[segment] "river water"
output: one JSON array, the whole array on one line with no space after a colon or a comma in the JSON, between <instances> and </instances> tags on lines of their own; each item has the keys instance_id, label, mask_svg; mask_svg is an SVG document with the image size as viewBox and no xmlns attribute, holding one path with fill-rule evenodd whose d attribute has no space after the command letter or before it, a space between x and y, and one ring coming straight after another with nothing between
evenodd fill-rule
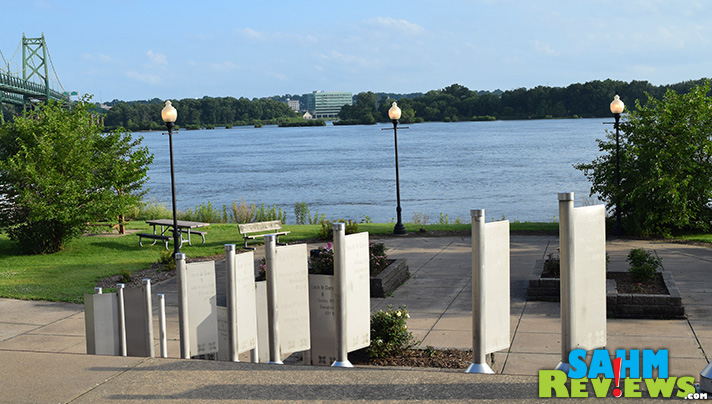
<instances>
[{"instance_id":1,"label":"river water","mask_svg":"<svg viewBox=\"0 0 712 404\"><path fill-rule=\"evenodd\" d=\"M344 218L360 221L367 216L376 222L389 222L396 217L396 193L393 124L380 124L367 126L337 126L294 128L280 128L273 126L189 131L183 130L173 134L177 200L178 210L186 210L208 201L218 207L243 199L249 203L276 205L286 211L288 224L294 222L294 203L306 201L312 213L324 213L328 219ZM582 173L571 166L576 163L592 161L599 153L596 140L605 136L604 119L573 119L569 120L541 120L412 124L398 129L398 143L401 201L404 222L412 222L415 214L428 214L430 223L439 221L441 212L452 221L458 218L469 223L470 209L486 209L487 220L553 221L558 215L557 192L575 192L578 206L595 202L589 195L590 185ZM156 132L140 133L155 158L149 170L148 193L145 198L171 206L169 152L168 137Z\"/></svg>"}]
</instances>

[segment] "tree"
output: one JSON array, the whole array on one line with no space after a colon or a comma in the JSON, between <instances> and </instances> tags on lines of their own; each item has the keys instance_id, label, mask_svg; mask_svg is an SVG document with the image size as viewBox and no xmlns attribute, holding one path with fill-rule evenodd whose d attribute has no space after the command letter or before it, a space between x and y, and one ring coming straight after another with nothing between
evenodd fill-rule
<instances>
[{"instance_id":1,"label":"tree","mask_svg":"<svg viewBox=\"0 0 712 404\"><path fill-rule=\"evenodd\" d=\"M122 214L141 197L148 167L152 160L147 148L140 146L140 139L134 140L130 134L122 132L103 134L99 121L89 113L89 105L85 99L70 108L53 102L39 107L36 112L0 126L0 192L4 197L0 203L0 225L12 239L17 241L22 252L35 254L58 252L68 240L81 235L90 221L113 219Z\"/></svg>"},{"instance_id":2,"label":"tree","mask_svg":"<svg viewBox=\"0 0 712 404\"><path fill-rule=\"evenodd\" d=\"M605 153L588 164L580 164L575 167L583 171L592 183L591 192L612 206L618 194L621 202L622 224L627 233L639 235L669 235L672 231L682 229L708 230L711 217L709 205L712 195L712 98L706 95L711 89L708 83L692 90L687 94L681 95L669 89L660 101L649 95L644 106L636 99L635 109L621 125L621 187L617 187L615 169L615 133L608 132L606 140L599 140L599 149Z\"/></svg>"}]
</instances>

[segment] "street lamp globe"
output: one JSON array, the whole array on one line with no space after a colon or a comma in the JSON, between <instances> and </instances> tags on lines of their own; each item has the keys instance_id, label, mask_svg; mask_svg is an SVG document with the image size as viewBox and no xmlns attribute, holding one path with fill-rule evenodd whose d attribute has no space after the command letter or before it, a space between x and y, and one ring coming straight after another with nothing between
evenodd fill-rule
<instances>
[{"instance_id":1,"label":"street lamp globe","mask_svg":"<svg viewBox=\"0 0 712 404\"><path fill-rule=\"evenodd\" d=\"M612 114L617 115L621 114L624 110L625 106L622 100L620 100L620 96L617 93L614 97L614 99L610 104L610 110Z\"/></svg>"},{"instance_id":2,"label":"street lamp globe","mask_svg":"<svg viewBox=\"0 0 712 404\"><path fill-rule=\"evenodd\" d=\"M401 109L398 107L396 102L394 101L392 105L388 111L389 118L393 121L396 121L400 119L401 115Z\"/></svg>"},{"instance_id":3,"label":"street lamp globe","mask_svg":"<svg viewBox=\"0 0 712 404\"><path fill-rule=\"evenodd\" d=\"M166 100L164 107L161 112L161 116L164 123L171 124L175 122L177 118L177 112L176 108L171 105L171 101Z\"/></svg>"}]
</instances>

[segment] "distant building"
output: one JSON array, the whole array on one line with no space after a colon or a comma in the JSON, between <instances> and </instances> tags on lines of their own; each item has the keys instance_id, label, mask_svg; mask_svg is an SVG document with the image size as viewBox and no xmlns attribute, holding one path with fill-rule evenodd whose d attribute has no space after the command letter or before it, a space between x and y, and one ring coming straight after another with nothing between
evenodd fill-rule
<instances>
[{"instance_id":1,"label":"distant building","mask_svg":"<svg viewBox=\"0 0 712 404\"><path fill-rule=\"evenodd\" d=\"M294 100L288 99L287 102L288 106L296 112L298 112L300 109L300 104L299 100Z\"/></svg>"},{"instance_id":2,"label":"distant building","mask_svg":"<svg viewBox=\"0 0 712 404\"><path fill-rule=\"evenodd\" d=\"M313 93L307 95L307 110L316 118L329 118L336 117L340 111L342 106L347 105L352 105L353 101L352 92L314 91Z\"/></svg>"},{"instance_id":3,"label":"distant building","mask_svg":"<svg viewBox=\"0 0 712 404\"><path fill-rule=\"evenodd\" d=\"M309 120L313 119L313 117L308 111L304 113L302 117L303 117L303 119Z\"/></svg>"}]
</instances>

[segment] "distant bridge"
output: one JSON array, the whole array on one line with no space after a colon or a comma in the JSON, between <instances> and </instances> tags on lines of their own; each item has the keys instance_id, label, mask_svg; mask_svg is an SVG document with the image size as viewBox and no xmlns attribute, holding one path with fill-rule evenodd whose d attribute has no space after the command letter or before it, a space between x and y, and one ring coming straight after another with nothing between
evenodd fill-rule
<instances>
[{"instance_id":1,"label":"distant bridge","mask_svg":"<svg viewBox=\"0 0 712 404\"><path fill-rule=\"evenodd\" d=\"M70 102L70 95L62 88L48 52L44 36L37 38L26 38L23 33L22 44L22 61L21 70L14 73L10 71L10 64L17 54L17 49L9 62L0 51L3 63L0 67L0 123L3 119L2 108L3 103L18 105L26 108L33 103L51 100ZM49 72L50 66L59 87L62 91L52 89ZM2 71L4 67L8 67L6 71Z\"/></svg>"}]
</instances>

